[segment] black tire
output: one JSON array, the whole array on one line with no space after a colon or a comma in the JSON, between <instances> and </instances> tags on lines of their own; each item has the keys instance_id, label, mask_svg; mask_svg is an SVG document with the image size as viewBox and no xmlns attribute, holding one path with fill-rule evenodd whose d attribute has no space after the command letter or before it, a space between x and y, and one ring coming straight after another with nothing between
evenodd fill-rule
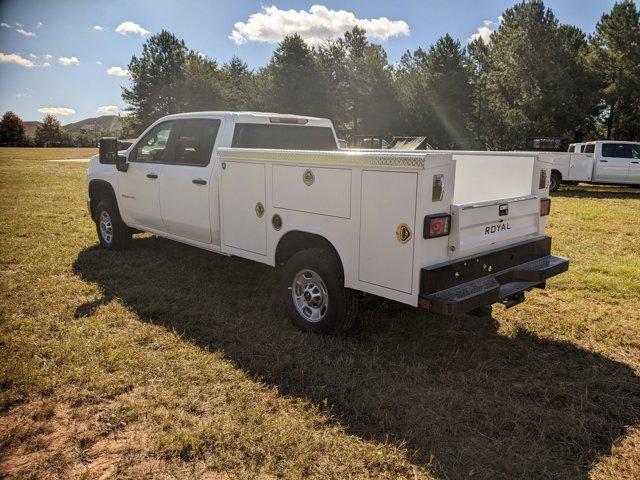
<instances>
[{"instance_id":1,"label":"black tire","mask_svg":"<svg viewBox=\"0 0 640 480\"><path fill-rule=\"evenodd\" d=\"M333 252L320 248L312 248L300 251L293 255L287 262L282 273L282 289L289 315L295 326L302 330L317 333L335 335L343 334L352 328L357 318L359 303L357 293L350 289L344 287L344 277L340 262ZM304 303L304 294L315 292L322 299L317 301L321 306L315 310L319 316L313 320L309 318L314 310L307 305L305 310ZM294 295L297 290L299 294L298 297L303 304L302 310L304 314L299 311ZM294 286L296 279L307 283L305 288L299 282ZM325 307L323 302L326 297L327 302Z\"/></svg>"},{"instance_id":2,"label":"black tire","mask_svg":"<svg viewBox=\"0 0 640 480\"><path fill-rule=\"evenodd\" d=\"M131 229L123 222L116 204L112 199L103 199L97 205L94 217L95 218L97 234L101 245L105 248L111 250L120 250L125 248L130 244L132 236ZM108 221L110 221L110 228L109 226Z\"/></svg>"},{"instance_id":3,"label":"black tire","mask_svg":"<svg viewBox=\"0 0 640 480\"><path fill-rule=\"evenodd\" d=\"M551 173L550 181L549 190L550 193L558 190L560 186L561 182L561 176L559 173L555 171Z\"/></svg>"}]
</instances>

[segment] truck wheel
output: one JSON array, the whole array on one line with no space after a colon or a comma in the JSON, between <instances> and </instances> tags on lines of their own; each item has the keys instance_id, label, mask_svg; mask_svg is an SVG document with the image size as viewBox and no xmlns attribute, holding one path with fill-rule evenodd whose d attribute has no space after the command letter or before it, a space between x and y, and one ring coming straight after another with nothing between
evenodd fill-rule
<instances>
[{"instance_id":1,"label":"truck wheel","mask_svg":"<svg viewBox=\"0 0 640 480\"><path fill-rule=\"evenodd\" d=\"M347 332L354 325L358 312L358 299L355 291L345 288L343 275L339 260L332 252L319 248L313 248L300 251L292 256L285 265L282 278L284 292L289 314L295 326L304 331L309 331L317 333L337 335Z\"/></svg>"},{"instance_id":2,"label":"truck wheel","mask_svg":"<svg viewBox=\"0 0 640 480\"><path fill-rule=\"evenodd\" d=\"M552 172L551 175L550 179L549 192L554 192L558 190L560 186L561 182L561 178L560 174L556 172Z\"/></svg>"},{"instance_id":3,"label":"truck wheel","mask_svg":"<svg viewBox=\"0 0 640 480\"><path fill-rule=\"evenodd\" d=\"M105 248L112 250L119 250L127 247L131 240L132 236L131 231L122 220L117 207L114 201L110 199L103 199L97 204L95 215L97 232L101 245Z\"/></svg>"}]
</instances>

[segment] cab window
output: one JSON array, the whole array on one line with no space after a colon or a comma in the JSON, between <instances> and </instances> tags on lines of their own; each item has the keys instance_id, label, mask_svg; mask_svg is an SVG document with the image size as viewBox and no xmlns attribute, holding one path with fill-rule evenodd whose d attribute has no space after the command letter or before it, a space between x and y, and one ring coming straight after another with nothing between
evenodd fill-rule
<instances>
[{"instance_id":1,"label":"cab window","mask_svg":"<svg viewBox=\"0 0 640 480\"><path fill-rule=\"evenodd\" d=\"M570 145L568 151L570 153L576 152L575 151L575 147L574 145Z\"/></svg>"},{"instance_id":2,"label":"cab window","mask_svg":"<svg viewBox=\"0 0 640 480\"><path fill-rule=\"evenodd\" d=\"M143 162L152 162L157 163L163 161L167 155L167 148L169 141L175 122L169 121L158 125L145 135L137 145L133 155L130 161Z\"/></svg>"},{"instance_id":3,"label":"cab window","mask_svg":"<svg viewBox=\"0 0 640 480\"><path fill-rule=\"evenodd\" d=\"M602 156L612 158L627 158L627 149L625 144L613 143L606 143L602 145Z\"/></svg>"},{"instance_id":4,"label":"cab window","mask_svg":"<svg viewBox=\"0 0 640 480\"><path fill-rule=\"evenodd\" d=\"M175 147L175 152L172 159L168 159L167 163L186 165L205 166L209 164L214 144L222 121L214 119L192 119L183 121L176 136Z\"/></svg>"}]
</instances>

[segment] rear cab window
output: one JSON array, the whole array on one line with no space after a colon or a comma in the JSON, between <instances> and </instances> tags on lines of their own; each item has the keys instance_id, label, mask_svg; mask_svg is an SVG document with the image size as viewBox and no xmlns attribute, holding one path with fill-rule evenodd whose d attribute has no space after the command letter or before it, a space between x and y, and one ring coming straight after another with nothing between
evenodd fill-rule
<instances>
[{"instance_id":1,"label":"rear cab window","mask_svg":"<svg viewBox=\"0 0 640 480\"><path fill-rule=\"evenodd\" d=\"M332 129L327 127L272 124L243 123L236 123L231 147L238 148L271 149L314 150L338 150L337 143Z\"/></svg>"},{"instance_id":2,"label":"rear cab window","mask_svg":"<svg viewBox=\"0 0 640 480\"><path fill-rule=\"evenodd\" d=\"M602 146L602 156L610 158L626 158L630 157L630 149L626 147L630 146L629 145L618 143L604 143Z\"/></svg>"},{"instance_id":3,"label":"rear cab window","mask_svg":"<svg viewBox=\"0 0 640 480\"><path fill-rule=\"evenodd\" d=\"M594 153L595 151L595 144L589 144L585 146L583 152L586 153Z\"/></svg>"}]
</instances>

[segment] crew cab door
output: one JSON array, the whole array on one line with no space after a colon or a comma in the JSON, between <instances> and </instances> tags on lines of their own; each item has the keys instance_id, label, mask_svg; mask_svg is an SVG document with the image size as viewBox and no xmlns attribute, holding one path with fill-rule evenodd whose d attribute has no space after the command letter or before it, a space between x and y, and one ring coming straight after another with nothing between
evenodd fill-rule
<instances>
[{"instance_id":1,"label":"crew cab door","mask_svg":"<svg viewBox=\"0 0 640 480\"><path fill-rule=\"evenodd\" d=\"M631 157L629 166L628 181L633 184L640 185L640 144L629 144Z\"/></svg>"},{"instance_id":2,"label":"crew cab door","mask_svg":"<svg viewBox=\"0 0 640 480\"><path fill-rule=\"evenodd\" d=\"M159 190L159 179L162 178L164 167L163 162L171 153L171 141L176 121L167 121L157 125L139 140L128 154L128 172L118 172L118 182L120 198L121 213L126 223L144 228L161 231L165 230L160 211Z\"/></svg>"},{"instance_id":3,"label":"crew cab door","mask_svg":"<svg viewBox=\"0 0 640 480\"><path fill-rule=\"evenodd\" d=\"M595 181L618 183L619 182L624 183L628 181L630 161L628 149L628 145L621 143L607 142L599 145L599 151L597 156L596 173Z\"/></svg>"},{"instance_id":4,"label":"crew cab door","mask_svg":"<svg viewBox=\"0 0 640 480\"><path fill-rule=\"evenodd\" d=\"M212 152L221 128L222 118L195 118L177 121L175 130L172 154L166 161L160 183L160 210L165 229L169 233L194 241L219 244L218 184L214 169L219 168L212 160ZM212 229L212 217L215 228Z\"/></svg>"}]
</instances>

